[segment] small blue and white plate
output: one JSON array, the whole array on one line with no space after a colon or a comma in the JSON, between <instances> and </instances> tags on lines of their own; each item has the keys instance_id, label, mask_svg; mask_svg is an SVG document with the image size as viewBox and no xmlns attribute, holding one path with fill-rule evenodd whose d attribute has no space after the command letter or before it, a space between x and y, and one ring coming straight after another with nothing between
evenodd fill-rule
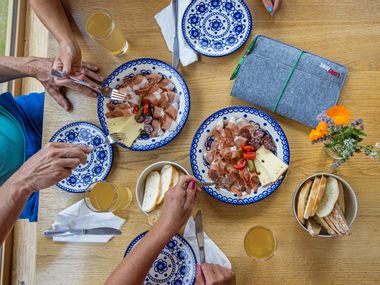
<instances>
[{"instance_id":1,"label":"small blue and white plate","mask_svg":"<svg viewBox=\"0 0 380 285\"><path fill-rule=\"evenodd\" d=\"M236 51L247 41L252 29L252 18L249 9L243 0L193 0L186 9L182 21L182 31L185 39L189 45L196 51L206 56L217 57L228 55Z\"/></svg>"},{"instance_id":2,"label":"small blue and white plate","mask_svg":"<svg viewBox=\"0 0 380 285\"><path fill-rule=\"evenodd\" d=\"M192 285L195 283L196 269L196 257L190 245L184 238L177 234L176 234L165 247L154 262L149 272L144 281L143 285L159 285L163 284L178 285ZM125 253L124 257L128 254L145 235L148 232L144 232L135 238L128 247Z\"/></svg>"},{"instance_id":3,"label":"small blue and white plate","mask_svg":"<svg viewBox=\"0 0 380 285\"><path fill-rule=\"evenodd\" d=\"M176 88L177 95L179 95L179 107L177 119L176 121L177 125L173 130L165 132L162 136L151 138L147 135L141 135L129 149L137 151L146 151L159 148L165 145L175 138L180 132L186 123L190 110L190 96L188 88L183 78L173 67L162 61L156 59L146 58L142 58L140 59L132 60L116 68L106 79L103 84L103 86L116 88L122 83L124 78L128 76L131 77L137 74L146 75L152 73L156 73L172 81ZM105 113L108 112L106 104L109 101L102 96L99 96L97 110L100 123L107 136L109 133L106 120ZM120 147L129 148L122 143L119 143Z\"/></svg>"},{"instance_id":4,"label":"small blue and white plate","mask_svg":"<svg viewBox=\"0 0 380 285\"><path fill-rule=\"evenodd\" d=\"M50 142L57 142L86 145L94 148L99 146L101 146L87 155L87 160L85 165L80 165L75 169L73 171L71 176L57 183L57 186L62 189L69 192L80 193L85 192L89 185L94 182L105 180L110 171L113 160L113 150L111 145L104 144L106 137L103 131L94 124L86 122L75 122L65 126L58 130L50 140Z\"/></svg>"},{"instance_id":5,"label":"small blue and white plate","mask_svg":"<svg viewBox=\"0 0 380 285\"><path fill-rule=\"evenodd\" d=\"M195 177L202 182L212 181L208 174L209 166L204 158L204 154L209 150L214 139L211 133L220 120L228 120L233 117L237 119L240 118L259 124L260 127L271 135L276 146L276 156L289 165L290 159L290 154L289 145L285 133L277 122L269 115L255 108L242 106L236 106L222 109L211 115L203 122L196 132L193 139L190 152L190 158L192 170ZM207 193L218 200L230 204L243 205L255 203L269 196L279 187L284 177L274 183L266 186L260 186L257 193L246 194L239 198L234 193L222 188L218 190L213 186L204 188Z\"/></svg>"}]
</instances>

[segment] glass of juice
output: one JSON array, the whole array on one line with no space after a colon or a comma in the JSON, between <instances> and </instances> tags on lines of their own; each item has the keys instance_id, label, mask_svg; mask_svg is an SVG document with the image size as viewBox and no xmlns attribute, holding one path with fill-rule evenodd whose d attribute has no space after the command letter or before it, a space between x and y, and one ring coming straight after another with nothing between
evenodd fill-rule
<instances>
[{"instance_id":1,"label":"glass of juice","mask_svg":"<svg viewBox=\"0 0 380 285\"><path fill-rule=\"evenodd\" d=\"M128 43L123 35L121 30L115 22L111 15L108 11L101 9L93 9L87 17L86 24L86 29L89 35L95 40L102 46L108 50L115 56L120 56L126 53L128 49Z\"/></svg>"},{"instance_id":2,"label":"glass of juice","mask_svg":"<svg viewBox=\"0 0 380 285\"><path fill-rule=\"evenodd\" d=\"M89 209L95 212L112 212L125 209L131 204L132 200L132 195L131 191L127 188L120 185L116 185L109 182L103 181L99 181L101 182L96 182L90 185L85 192L85 197L84 199L85 203Z\"/></svg>"},{"instance_id":3,"label":"glass of juice","mask_svg":"<svg viewBox=\"0 0 380 285\"><path fill-rule=\"evenodd\" d=\"M249 230L246 235L244 241L244 247L247 255L259 261L267 260L273 256L277 248L277 241L272 231L267 228L262 226L256 225Z\"/></svg>"}]
</instances>

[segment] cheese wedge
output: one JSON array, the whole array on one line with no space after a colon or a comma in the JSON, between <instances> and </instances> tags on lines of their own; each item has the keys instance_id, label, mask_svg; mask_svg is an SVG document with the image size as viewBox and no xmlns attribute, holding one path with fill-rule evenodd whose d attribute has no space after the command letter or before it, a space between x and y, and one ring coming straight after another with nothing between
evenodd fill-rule
<instances>
[{"instance_id":1,"label":"cheese wedge","mask_svg":"<svg viewBox=\"0 0 380 285\"><path fill-rule=\"evenodd\" d=\"M137 123L134 116L130 116L128 117L120 117L109 119L107 119L107 126L109 127L110 133L124 133L127 137L122 141L127 147L131 147L134 142L139 136L141 132L144 128L144 123Z\"/></svg>"},{"instance_id":2,"label":"cheese wedge","mask_svg":"<svg viewBox=\"0 0 380 285\"><path fill-rule=\"evenodd\" d=\"M265 186L273 182L268 172L264 166L259 160L255 159L254 162L256 170L258 174L259 180L262 186Z\"/></svg>"},{"instance_id":3,"label":"cheese wedge","mask_svg":"<svg viewBox=\"0 0 380 285\"><path fill-rule=\"evenodd\" d=\"M284 173L288 168L288 167L289 166L276 156L269 150L268 150L263 146L261 146L256 152L256 157L255 161L259 161L259 162L265 169L269 175L271 182L274 182L278 180Z\"/></svg>"}]
</instances>

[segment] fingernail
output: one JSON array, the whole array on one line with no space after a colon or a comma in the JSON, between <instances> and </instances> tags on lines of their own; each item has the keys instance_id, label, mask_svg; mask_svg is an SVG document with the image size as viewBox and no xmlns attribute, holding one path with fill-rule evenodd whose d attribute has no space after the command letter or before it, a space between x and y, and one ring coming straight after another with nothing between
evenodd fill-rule
<instances>
[{"instance_id":1,"label":"fingernail","mask_svg":"<svg viewBox=\"0 0 380 285\"><path fill-rule=\"evenodd\" d=\"M271 6L267 6L266 9L269 13L272 13L273 11L273 7Z\"/></svg>"},{"instance_id":2,"label":"fingernail","mask_svg":"<svg viewBox=\"0 0 380 285\"><path fill-rule=\"evenodd\" d=\"M196 181L191 181L192 184L190 186L192 190L194 190L196 186Z\"/></svg>"}]
</instances>

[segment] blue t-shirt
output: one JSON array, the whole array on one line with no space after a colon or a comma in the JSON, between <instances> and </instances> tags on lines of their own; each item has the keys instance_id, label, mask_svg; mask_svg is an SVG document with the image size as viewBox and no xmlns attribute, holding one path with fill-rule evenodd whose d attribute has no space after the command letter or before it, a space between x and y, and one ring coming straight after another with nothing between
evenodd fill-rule
<instances>
[{"instance_id":1,"label":"blue t-shirt","mask_svg":"<svg viewBox=\"0 0 380 285\"><path fill-rule=\"evenodd\" d=\"M31 93L31 94L14 98L11 93L8 92L0 95L0 106L7 110L10 115L19 123L23 133L25 141L25 159L27 160L41 148L42 140L43 111L44 105L44 93ZM31 221L37 221L38 207L38 193L33 193L29 199L20 217L21 218L27 218ZM0 125L2 132L6 131L4 125ZM9 176L13 173L6 173ZM0 181L2 181L1 177Z\"/></svg>"}]
</instances>

